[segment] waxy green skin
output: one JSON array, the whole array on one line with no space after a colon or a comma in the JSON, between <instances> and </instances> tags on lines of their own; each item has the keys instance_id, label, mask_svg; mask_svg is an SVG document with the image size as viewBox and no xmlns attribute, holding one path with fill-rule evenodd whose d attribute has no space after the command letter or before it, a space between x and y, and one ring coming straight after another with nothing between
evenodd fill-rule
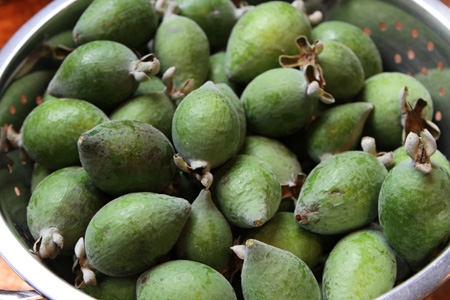
<instances>
[{"instance_id":1,"label":"waxy green skin","mask_svg":"<svg viewBox=\"0 0 450 300\"><path fill-rule=\"evenodd\" d=\"M237 20L235 13L236 8L231 1L227 0L176 0L179 8L179 14L195 21L204 31L209 41L212 50L215 50L225 48L232 29Z\"/></svg>"},{"instance_id":2,"label":"waxy green skin","mask_svg":"<svg viewBox=\"0 0 450 300\"><path fill-rule=\"evenodd\" d=\"M155 76L149 76L151 80L148 80L140 82L138 87L134 94L135 97L147 94L147 93L162 92L166 89L166 87L160 78Z\"/></svg>"},{"instance_id":3,"label":"waxy green skin","mask_svg":"<svg viewBox=\"0 0 450 300\"><path fill-rule=\"evenodd\" d=\"M97 40L106 40L115 41L125 45L131 48L137 48L146 44L155 34L158 23L158 16L150 1L144 0L96 0L89 5L78 20L73 30L73 38L78 45Z\"/></svg>"},{"instance_id":4,"label":"waxy green skin","mask_svg":"<svg viewBox=\"0 0 450 300\"><path fill-rule=\"evenodd\" d=\"M245 258L241 276L243 295L246 300L268 300L291 299L301 299L320 300L320 295L319 285L312 272L304 262L292 253L266 244L257 240L248 240L246 244Z\"/></svg>"},{"instance_id":5,"label":"waxy green skin","mask_svg":"<svg viewBox=\"0 0 450 300\"><path fill-rule=\"evenodd\" d=\"M186 80L194 79L194 89L199 87L207 80L209 68L209 63L210 49L208 40L203 30L191 19L182 16L172 15L163 21L158 28L155 36L154 45L154 52L160 61L161 67L161 72L164 73L169 67L176 66L177 74L174 79L175 89L180 88Z\"/></svg>"},{"instance_id":6,"label":"waxy green skin","mask_svg":"<svg viewBox=\"0 0 450 300\"><path fill-rule=\"evenodd\" d=\"M319 116L307 129L307 150L310 157L317 163L335 154L350 150L354 150L359 145L364 126L367 119L373 109L372 103L355 102L340 105L329 109Z\"/></svg>"},{"instance_id":7,"label":"waxy green skin","mask_svg":"<svg viewBox=\"0 0 450 300\"><path fill-rule=\"evenodd\" d=\"M171 136L172 118L176 108L174 103L162 92L153 92L138 96L133 98L125 102L118 107L111 113L110 118L112 120L121 119L125 119L147 123L153 126L162 132L166 137L170 138Z\"/></svg>"},{"instance_id":8,"label":"waxy green skin","mask_svg":"<svg viewBox=\"0 0 450 300\"><path fill-rule=\"evenodd\" d=\"M433 170L427 176L419 172L414 168L414 163L411 159L402 162L390 171L384 182L380 192L378 209L380 224L389 242L393 248L416 272L435 257L445 246L450 236L450 173L438 163L431 160Z\"/></svg>"},{"instance_id":9,"label":"waxy green skin","mask_svg":"<svg viewBox=\"0 0 450 300\"><path fill-rule=\"evenodd\" d=\"M394 160L392 166L389 166L390 168L391 169L398 165L403 161L411 159L406 153L405 150L405 146L402 146L393 151ZM448 160L442 152L438 150L436 150L436 151L431 157L431 159L440 164L448 171L450 172L450 164Z\"/></svg>"},{"instance_id":10,"label":"waxy green skin","mask_svg":"<svg viewBox=\"0 0 450 300\"><path fill-rule=\"evenodd\" d=\"M374 75L382 72L382 63L381 56L375 44L368 35L367 35L359 28L349 23L338 21L326 21L328 22L323 22L317 26L312 30L312 40L330 41L336 41L345 45L353 51L359 59L363 68L366 79Z\"/></svg>"},{"instance_id":11,"label":"waxy green skin","mask_svg":"<svg viewBox=\"0 0 450 300\"><path fill-rule=\"evenodd\" d=\"M323 76L326 82L324 89L334 97L337 103L341 103L348 102L353 99L364 86L364 71L360 61L353 51L343 44L335 41L323 41L323 51L318 56L316 61L321 67L323 71Z\"/></svg>"},{"instance_id":12,"label":"waxy green skin","mask_svg":"<svg viewBox=\"0 0 450 300\"><path fill-rule=\"evenodd\" d=\"M301 166L297 158L293 152L279 141L261 136L247 136L243 147L238 154L252 155L257 157L271 166L277 177L280 184L287 184L292 181L291 176L294 174L298 174L302 172Z\"/></svg>"},{"instance_id":13,"label":"waxy green skin","mask_svg":"<svg viewBox=\"0 0 450 300\"><path fill-rule=\"evenodd\" d=\"M72 30L67 30L53 36L46 41L46 43L52 47L54 47L63 46L67 48L72 49L76 48L77 46L74 41L72 35Z\"/></svg>"},{"instance_id":14,"label":"waxy green skin","mask_svg":"<svg viewBox=\"0 0 450 300\"><path fill-rule=\"evenodd\" d=\"M208 79L216 84L221 83L227 84L228 85L232 88L234 92L236 92L240 91L240 89L239 85L233 82L229 81L226 75L225 70L225 62L226 54L224 51L220 51L210 56L210 68L209 72Z\"/></svg>"},{"instance_id":15,"label":"waxy green skin","mask_svg":"<svg viewBox=\"0 0 450 300\"><path fill-rule=\"evenodd\" d=\"M31 178L31 189L32 193L33 191L40 182L45 178L52 173L51 171L40 164L39 163L35 163L33 170L33 172Z\"/></svg>"},{"instance_id":16,"label":"waxy green skin","mask_svg":"<svg viewBox=\"0 0 450 300\"><path fill-rule=\"evenodd\" d=\"M245 235L245 239L255 239L273 246L290 252L295 255L308 265L310 269L314 268L320 260L322 253L322 242L319 236L300 227L295 220L293 213L289 212L278 212L272 219L261 227L248 230L248 231Z\"/></svg>"},{"instance_id":17,"label":"waxy green skin","mask_svg":"<svg viewBox=\"0 0 450 300\"><path fill-rule=\"evenodd\" d=\"M61 255L72 255L74 247L79 238L83 236L89 222L94 215L110 198L98 189L89 178L84 169L78 166L74 166L61 169L52 173L39 183L32 194L27 211L27 218L30 231L34 238L38 239L41 233L41 230L53 227L57 228L64 239Z\"/></svg>"},{"instance_id":18,"label":"waxy green skin","mask_svg":"<svg viewBox=\"0 0 450 300\"><path fill-rule=\"evenodd\" d=\"M231 159L214 174L214 181L212 187L212 193L214 201L219 209L232 224L242 228L250 228L257 227L262 225L275 215L281 200L281 187L276 175L270 166L258 158L250 155L239 155Z\"/></svg>"},{"instance_id":19,"label":"waxy green skin","mask_svg":"<svg viewBox=\"0 0 450 300\"><path fill-rule=\"evenodd\" d=\"M122 277L113 277L105 275L99 272L95 273L97 284L95 285L86 285L80 288L82 291L96 299L109 300L136 300L136 282L138 277L137 275Z\"/></svg>"},{"instance_id":20,"label":"waxy green skin","mask_svg":"<svg viewBox=\"0 0 450 300\"><path fill-rule=\"evenodd\" d=\"M307 95L307 82L303 73L299 70L286 68L276 68L265 72L259 75L248 84L241 96L250 130L256 134L271 137L276 137L288 135L293 133L304 127L311 118L318 105L318 99Z\"/></svg>"},{"instance_id":21,"label":"waxy green skin","mask_svg":"<svg viewBox=\"0 0 450 300\"><path fill-rule=\"evenodd\" d=\"M130 193L113 200L101 208L94 216L87 227L85 237L85 244L86 256L90 266L103 273L110 276L126 276L141 273L155 265L161 257L169 252L176 242L191 211L191 206L185 199L159 194L144 192L140 193Z\"/></svg>"},{"instance_id":22,"label":"waxy green skin","mask_svg":"<svg viewBox=\"0 0 450 300\"><path fill-rule=\"evenodd\" d=\"M310 172L303 185L300 193L295 211L296 220L305 229L321 234L335 234L344 233L367 225L377 217L377 210L378 194L387 172L383 164L370 154L359 151L347 151L333 156L323 161Z\"/></svg>"},{"instance_id":23,"label":"waxy green skin","mask_svg":"<svg viewBox=\"0 0 450 300\"><path fill-rule=\"evenodd\" d=\"M78 141L78 150L81 163L92 180L98 187L109 194L117 196L132 192L160 192L169 186L170 182L175 174L176 168L173 161L174 152L171 143L165 135L149 124L130 120L113 120L99 125L81 135Z\"/></svg>"},{"instance_id":24,"label":"waxy green skin","mask_svg":"<svg viewBox=\"0 0 450 300\"><path fill-rule=\"evenodd\" d=\"M177 242L176 247L177 258L195 261L205 264L213 268L219 272L221 272L226 268L231 255L230 248L233 243L233 238L231 229L226 219L214 204L211 198L211 192L206 190L202 190L195 201L192 204L191 214Z\"/></svg>"},{"instance_id":25,"label":"waxy green skin","mask_svg":"<svg viewBox=\"0 0 450 300\"><path fill-rule=\"evenodd\" d=\"M311 26L307 17L302 11L292 6L288 3L278 2L272 2L259 5L244 15L234 26L227 45L226 56L226 73L231 82L247 83L260 74L270 69L276 68L280 66L278 61L279 55L293 55L299 53L295 40L300 36L310 37L311 30ZM283 18L279 18L282 14Z\"/></svg>"},{"instance_id":26,"label":"waxy green skin","mask_svg":"<svg viewBox=\"0 0 450 300\"><path fill-rule=\"evenodd\" d=\"M329 300L346 300L373 299L383 294L391 289L394 285L396 277L396 259L393 251L380 231L369 229L354 232L348 235L338 242L331 252L325 264L323 276L323 291L324 299Z\"/></svg>"},{"instance_id":27,"label":"waxy green skin","mask_svg":"<svg viewBox=\"0 0 450 300\"><path fill-rule=\"evenodd\" d=\"M48 92L53 96L58 97L82 99L92 103L102 109L107 110L114 108L123 101L127 99L134 93L139 84L131 73L139 60L132 50L121 44L111 41L92 41L77 48L66 57L48 86Z\"/></svg>"},{"instance_id":28,"label":"waxy green skin","mask_svg":"<svg viewBox=\"0 0 450 300\"><path fill-rule=\"evenodd\" d=\"M198 262L186 260L174 260L160 264L144 273L138 278L136 287L137 295L137 300L183 299L188 300L236 300L236 295L231 285L224 276L210 267Z\"/></svg>"},{"instance_id":29,"label":"waxy green skin","mask_svg":"<svg viewBox=\"0 0 450 300\"><path fill-rule=\"evenodd\" d=\"M23 147L31 158L52 171L63 167L80 164L77 146L77 140L82 133L110 119L98 108L86 101L78 100L61 99L43 103L34 109L27 117L24 122L22 132Z\"/></svg>"},{"instance_id":30,"label":"waxy green skin","mask_svg":"<svg viewBox=\"0 0 450 300\"><path fill-rule=\"evenodd\" d=\"M45 91L54 73L53 71L37 71L22 77L11 84L0 99L0 118L1 122L0 126L11 125L17 130L19 130L28 114L37 106L39 99Z\"/></svg>"},{"instance_id":31,"label":"waxy green skin","mask_svg":"<svg viewBox=\"0 0 450 300\"><path fill-rule=\"evenodd\" d=\"M173 118L172 129L172 136L174 145L180 156L189 164L198 160L208 162L212 169L223 164L233 155L239 150L239 145L241 138L241 122L237 111L229 98L217 89L212 82L207 82L200 88L192 92L186 97L183 100L176 110Z\"/></svg>"},{"instance_id":32,"label":"waxy green skin","mask_svg":"<svg viewBox=\"0 0 450 300\"><path fill-rule=\"evenodd\" d=\"M427 119L431 121L433 114L433 105L430 94L424 86L417 80L410 76L401 73L393 72L384 72L371 77L366 81L361 94L358 98L358 101L371 103L375 106L372 114L368 117L364 133L366 135L375 138L379 147L390 149L394 149L402 145L402 141L401 111L398 97L402 88L406 86L408 90L407 102L412 106L420 98L424 99L427 103L427 105L421 114Z\"/></svg>"}]
</instances>

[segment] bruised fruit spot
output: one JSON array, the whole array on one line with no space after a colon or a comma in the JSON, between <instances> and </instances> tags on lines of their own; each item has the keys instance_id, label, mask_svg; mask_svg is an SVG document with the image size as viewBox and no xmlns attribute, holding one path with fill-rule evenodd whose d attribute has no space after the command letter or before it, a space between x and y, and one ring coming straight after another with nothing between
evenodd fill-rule
<instances>
[{"instance_id":1,"label":"bruised fruit spot","mask_svg":"<svg viewBox=\"0 0 450 300\"><path fill-rule=\"evenodd\" d=\"M220 11L216 10L215 10L211 13L216 16L220 15Z\"/></svg>"},{"instance_id":2,"label":"bruised fruit spot","mask_svg":"<svg viewBox=\"0 0 450 300\"><path fill-rule=\"evenodd\" d=\"M22 94L21 97L21 103L24 104L27 102L27 98L25 94Z\"/></svg>"},{"instance_id":3,"label":"bruised fruit spot","mask_svg":"<svg viewBox=\"0 0 450 300\"><path fill-rule=\"evenodd\" d=\"M37 96L36 99L36 104L39 105L42 103L42 97L41 96Z\"/></svg>"},{"instance_id":4,"label":"bruised fruit spot","mask_svg":"<svg viewBox=\"0 0 450 300\"><path fill-rule=\"evenodd\" d=\"M416 29L412 29L411 34L413 38L417 38L418 36L418 30Z\"/></svg>"},{"instance_id":5,"label":"bruised fruit spot","mask_svg":"<svg viewBox=\"0 0 450 300\"><path fill-rule=\"evenodd\" d=\"M402 58L400 54L396 54L395 53L394 58L395 63L400 64L402 62Z\"/></svg>"},{"instance_id":6,"label":"bruised fruit spot","mask_svg":"<svg viewBox=\"0 0 450 300\"><path fill-rule=\"evenodd\" d=\"M343 195L342 191L338 190L333 190L331 193L331 195L338 195L336 194L340 195Z\"/></svg>"},{"instance_id":7,"label":"bruised fruit spot","mask_svg":"<svg viewBox=\"0 0 450 300\"><path fill-rule=\"evenodd\" d=\"M434 43L431 41L430 40L427 44L427 49L430 51L434 50Z\"/></svg>"},{"instance_id":8,"label":"bruised fruit spot","mask_svg":"<svg viewBox=\"0 0 450 300\"><path fill-rule=\"evenodd\" d=\"M15 114L15 108L12 104L10 107L10 112L11 114Z\"/></svg>"},{"instance_id":9,"label":"bruised fruit spot","mask_svg":"<svg viewBox=\"0 0 450 300\"><path fill-rule=\"evenodd\" d=\"M364 27L363 30L363 32L367 35L371 35L371 31L368 27Z\"/></svg>"},{"instance_id":10,"label":"bruised fruit spot","mask_svg":"<svg viewBox=\"0 0 450 300\"><path fill-rule=\"evenodd\" d=\"M17 196L20 196L20 191L18 187L14 187L14 190Z\"/></svg>"},{"instance_id":11,"label":"bruised fruit spot","mask_svg":"<svg viewBox=\"0 0 450 300\"><path fill-rule=\"evenodd\" d=\"M445 94L445 88L443 87L441 87L439 91L439 94L442 96L446 95Z\"/></svg>"},{"instance_id":12,"label":"bruised fruit spot","mask_svg":"<svg viewBox=\"0 0 450 300\"><path fill-rule=\"evenodd\" d=\"M435 120L437 121L441 121L442 119L442 113L439 111L438 110L435 114Z\"/></svg>"},{"instance_id":13,"label":"bruised fruit spot","mask_svg":"<svg viewBox=\"0 0 450 300\"><path fill-rule=\"evenodd\" d=\"M262 221L261 220L257 220L253 222L255 226L261 226L262 225Z\"/></svg>"},{"instance_id":14,"label":"bruised fruit spot","mask_svg":"<svg viewBox=\"0 0 450 300\"><path fill-rule=\"evenodd\" d=\"M395 26L397 30L401 30L402 29L402 25L401 21L396 21Z\"/></svg>"},{"instance_id":15,"label":"bruised fruit spot","mask_svg":"<svg viewBox=\"0 0 450 300\"><path fill-rule=\"evenodd\" d=\"M413 50L408 50L407 55L410 60L413 60L415 58L415 54Z\"/></svg>"},{"instance_id":16,"label":"bruised fruit spot","mask_svg":"<svg viewBox=\"0 0 450 300\"><path fill-rule=\"evenodd\" d=\"M147 280L147 277L146 277L140 282L143 284L145 284Z\"/></svg>"},{"instance_id":17,"label":"bruised fruit spot","mask_svg":"<svg viewBox=\"0 0 450 300\"><path fill-rule=\"evenodd\" d=\"M442 70L444 67L444 63L441 61L439 61L437 66L438 68L438 69Z\"/></svg>"},{"instance_id":18,"label":"bruised fruit spot","mask_svg":"<svg viewBox=\"0 0 450 300\"><path fill-rule=\"evenodd\" d=\"M426 76L428 72L426 68L422 68L421 71L421 73L425 76Z\"/></svg>"},{"instance_id":19,"label":"bruised fruit spot","mask_svg":"<svg viewBox=\"0 0 450 300\"><path fill-rule=\"evenodd\" d=\"M77 33L74 38L76 42L80 39L80 34Z\"/></svg>"},{"instance_id":20,"label":"bruised fruit spot","mask_svg":"<svg viewBox=\"0 0 450 300\"><path fill-rule=\"evenodd\" d=\"M379 26L382 31L385 31L387 28L387 26L385 22L381 22L380 21Z\"/></svg>"},{"instance_id":21,"label":"bruised fruit spot","mask_svg":"<svg viewBox=\"0 0 450 300\"><path fill-rule=\"evenodd\" d=\"M411 72L407 72L406 75L410 76L414 76L413 75Z\"/></svg>"}]
</instances>

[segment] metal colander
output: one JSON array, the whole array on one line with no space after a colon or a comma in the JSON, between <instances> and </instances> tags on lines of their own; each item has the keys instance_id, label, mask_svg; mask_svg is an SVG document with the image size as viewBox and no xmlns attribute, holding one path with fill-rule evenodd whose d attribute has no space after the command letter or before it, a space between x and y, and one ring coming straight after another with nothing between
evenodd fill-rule
<instances>
[{"instance_id":1,"label":"metal colander","mask_svg":"<svg viewBox=\"0 0 450 300\"><path fill-rule=\"evenodd\" d=\"M447 71L450 66L450 10L438 0L352 0L345 1L317 0L305 0L306 7L310 13L317 9L323 11L326 19L338 19L352 23L363 29L376 43L382 55L385 70L402 72L417 77L426 82L433 98L435 111L434 120L443 133L438 142L438 147L448 158L450 155L450 117L450 75ZM80 300L92 298L77 290L68 283L74 281L71 271L72 258L58 258L54 261L43 263L30 254L29 250L33 243L26 225L26 205L30 196L29 187L33 162L21 163L19 150L10 150L7 155L0 156L0 253L15 271L41 294L51 299L75 299ZM72 28L80 14L92 0L60 0L52 2L22 27L4 47L0 53L0 96L17 75L23 73L24 62L31 52L46 38L64 30ZM439 287L450 275L450 250L449 248L422 270L378 299L390 300L422 299ZM41 299L40 295L35 295L33 299Z\"/></svg>"}]
</instances>

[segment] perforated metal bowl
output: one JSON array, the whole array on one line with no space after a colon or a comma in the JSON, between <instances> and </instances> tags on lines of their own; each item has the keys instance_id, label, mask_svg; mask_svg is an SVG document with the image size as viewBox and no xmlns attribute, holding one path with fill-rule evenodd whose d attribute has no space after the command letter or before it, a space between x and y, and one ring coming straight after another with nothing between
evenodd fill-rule
<instances>
[{"instance_id":1,"label":"perforated metal bowl","mask_svg":"<svg viewBox=\"0 0 450 300\"><path fill-rule=\"evenodd\" d=\"M382 54L385 70L403 72L411 75L426 76L433 74L439 78L445 78L447 69L450 65L450 10L438 0L368 0L381 9L358 9L339 17L362 28L376 43ZM29 195L27 178L11 183L8 163L0 160L0 191L4 191L0 197L0 254L17 273L39 293L50 299L72 299L83 300L92 298L72 287L73 275L70 271L71 259L58 258L54 261L42 263L29 252L32 242L23 223L27 202ZM72 27L81 13L92 0L54 0L25 24L4 47L0 53L0 96L19 72L23 62L35 47L47 37ZM422 270L378 299L389 300L423 299L445 282L450 276L450 249L447 249ZM441 80L431 91L435 105L435 121L443 133L438 143L439 149L450 158L450 80ZM305 0L308 10L321 9L327 18L337 18L336 13L330 13L335 5L343 5L349 1L314 0ZM33 167L24 165L25 173ZM34 299L41 299L40 295L35 295ZM386 11L390 11L387 17Z\"/></svg>"}]
</instances>

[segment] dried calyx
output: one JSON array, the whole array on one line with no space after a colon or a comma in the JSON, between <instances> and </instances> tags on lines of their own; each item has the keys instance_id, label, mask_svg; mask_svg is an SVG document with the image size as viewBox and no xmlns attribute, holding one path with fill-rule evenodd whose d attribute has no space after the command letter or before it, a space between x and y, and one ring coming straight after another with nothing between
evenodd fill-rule
<instances>
[{"instance_id":1,"label":"dried calyx","mask_svg":"<svg viewBox=\"0 0 450 300\"><path fill-rule=\"evenodd\" d=\"M299 174L292 174L289 182L281 185L282 191L282 198L289 198L296 202L300 193L301 189L306 178L306 174L302 173L297 173Z\"/></svg>"},{"instance_id":2,"label":"dried calyx","mask_svg":"<svg viewBox=\"0 0 450 300\"><path fill-rule=\"evenodd\" d=\"M292 2L291 5L303 11L307 16L311 24L312 25L316 25L323 21L323 13L320 11L315 11L311 14L307 14L306 8L303 0L296 0Z\"/></svg>"},{"instance_id":3,"label":"dried calyx","mask_svg":"<svg viewBox=\"0 0 450 300\"><path fill-rule=\"evenodd\" d=\"M175 90L175 86L173 82L173 78L175 77L176 73L176 67L173 66L166 70L162 76L162 80L166 88L165 88L164 92L167 97L173 101L178 105L180 101L192 91L194 87L194 79L189 79L185 81L179 90Z\"/></svg>"},{"instance_id":4,"label":"dried calyx","mask_svg":"<svg viewBox=\"0 0 450 300\"><path fill-rule=\"evenodd\" d=\"M392 165L394 161L393 152L377 152L376 147L375 139L371 137L363 137L361 141L361 146L364 152L365 152L372 155L378 159L385 167L388 167Z\"/></svg>"},{"instance_id":5,"label":"dried calyx","mask_svg":"<svg viewBox=\"0 0 450 300\"><path fill-rule=\"evenodd\" d=\"M48 228L44 229L40 232L40 236L33 246L33 251L35 255L42 259L48 258L55 259L58 254L63 247L63 237L57 228L51 227L53 228Z\"/></svg>"},{"instance_id":6,"label":"dried calyx","mask_svg":"<svg viewBox=\"0 0 450 300\"><path fill-rule=\"evenodd\" d=\"M130 72L138 82L144 81L149 79L149 76L154 75L155 75L159 72L160 68L160 63L159 61L154 54L149 54L147 55L146 55L136 62L133 62L132 66L131 67L131 72Z\"/></svg>"},{"instance_id":7,"label":"dried calyx","mask_svg":"<svg viewBox=\"0 0 450 300\"><path fill-rule=\"evenodd\" d=\"M428 129L424 129L420 134L420 138L415 132L410 132L407 137L405 143L405 150L408 156L412 158L415 163L415 169L424 174L428 174L432 171L432 167L430 157L436 152L437 148L436 140L435 139Z\"/></svg>"},{"instance_id":8,"label":"dried calyx","mask_svg":"<svg viewBox=\"0 0 450 300\"><path fill-rule=\"evenodd\" d=\"M210 164L205 161L196 160L198 161L192 161L190 166L186 161L184 161L182 157L176 154L175 153L174 158L175 165L182 171L189 174L193 175L204 186L207 191L212 184L213 180L213 176L210 172Z\"/></svg>"},{"instance_id":9,"label":"dried calyx","mask_svg":"<svg viewBox=\"0 0 450 300\"><path fill-rule=\"evenodd\" d=\"M86 285L96 285L97 283L95 274L93 268L89 264L86 256L84 244L84 238L80 238L77 243L75 247L75 252L76 260L72 268L72 272L76 272L78 268L81 270L81 274L77 275L75 282L75 287L80 288Z\"/></svg>"},{"instance_id":10,"label":"dried calyx","mask_svg":"<svg viewBox=\"0 0 450 300\"><path fill-rule=\"evenodd\" d=\"M173 15L177 15L179 12L179 8L177 2L174 0L156 0L154 4L155 11L159 14L162 19L164 20L168 18Z\"/></svg>"}]
</instances>

